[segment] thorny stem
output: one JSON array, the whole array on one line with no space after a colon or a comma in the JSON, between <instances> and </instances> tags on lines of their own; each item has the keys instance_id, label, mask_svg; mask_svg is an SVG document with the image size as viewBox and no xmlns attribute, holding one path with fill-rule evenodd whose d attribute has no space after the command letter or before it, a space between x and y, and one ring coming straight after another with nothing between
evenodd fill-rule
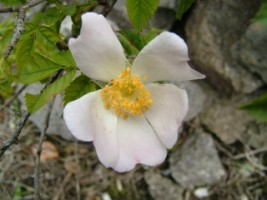
<instances>
[{"instance_id":1,"label":"thorny stem","mask_svg":"<svg viewBox=\"0 0 267 200\"><path fill-rule=\"evenodd\" d=\"M40 178L39 180L40 174L40 158L42 150L42 146L46 132L49 126L50 117L52 108L53 107L55 98L53 98L53 100L49 102L48 110L46 115L45 118L44 126L41 132L37 149L37 153L36 157L35 168L34 184L35 190L35 200L39 200L41 199L40 192Z\"/></svg>"}]
</instances>

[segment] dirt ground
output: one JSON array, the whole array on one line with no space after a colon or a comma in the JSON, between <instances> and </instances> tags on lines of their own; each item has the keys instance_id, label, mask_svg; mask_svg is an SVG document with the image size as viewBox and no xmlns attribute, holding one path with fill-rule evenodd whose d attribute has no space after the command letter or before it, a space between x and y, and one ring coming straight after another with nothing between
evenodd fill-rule
<instances>
[{"instance_id":1,"label":"dirt ground","mask_svg":"<svg viewBox=\"0 0 267 200\"><path fill-rule=\"evenodd\" d=\"M161 174L177 185L171 177L163 173L168 171L169 165L168 159L160 166L153 168L138 166L135 170L128 173L120 174L113 171L102 166L97 158L92 144L73 141L67 141L58 136L51 135L45 137L45 153L41 154L40 177L40 189L42 199L61 200L70 200L74 199L81 200L107 200L111 199L124 200L141 200L145 199L149 200L156 199L149 189L149 185L144 178L144 174L148 171L153 171ZM209 185L209 195L201 199L208 200L244 200L248 199L257 200L263 200L267 199L267 182L266 171L258 166L253 166L253 162L250 162L243 153L243 147L241 143L237 143L227 146L223 144L214 136L213 135L220 158L227 173L227 177L222 181L215 185ZM11 147L0 160L0 200L27 200L34 199L34 184L35 154L40 134L39 130L32 124L29 121L21 134L18 144ZM5 109L0 111L0 120L1 124L0 133L0 142L1 144L10 137L15 128L15 124L18 119L18 113L13 112L12 109ZM182 199L187 200L198 200L193 190L187 189L182 189ZM192 127L189 122L185 131L189 133L181 137L176 148L178 149L180 145L192 131ZM256 155L258 159L266 159L267 153L263 151ZM240 155L235 157L232 155Z\"/></svg>"}]
</instances>

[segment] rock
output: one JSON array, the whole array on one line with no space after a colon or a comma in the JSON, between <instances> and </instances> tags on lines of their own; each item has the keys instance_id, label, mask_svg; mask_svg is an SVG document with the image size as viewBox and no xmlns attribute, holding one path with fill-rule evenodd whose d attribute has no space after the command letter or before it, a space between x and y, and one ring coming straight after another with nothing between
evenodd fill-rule
<instances>
[{"instance_id":1,"label":"rock","mask_svg":"<svg viewBox=\"0 0 267 200\"><path fill-rule=\"evenodd\" d=\"M177 1L179 0L160 0L159 5L160 8L167 8L171 10L174 10L174 12L177 8L178 3Z\"/></svg>"},{"instance_id":2,"label":"rock","mask_svg":"<svg viewBox=\"0 0 267 200\"><path fill-rule=\"evenodd\" d=\"M249 26L251 18L253 17L258 10L261 4L261 0L249 1L245 1L239 0L235 1L229 0L207 0L205 1L196 1L195 5L189 18L186 25L186 30L187 42L189 47L190 57L194 65L199 67L202 72L207 75L208 80L212 83L215 88L228 94L237 93L249 93L259 88L264 83L244 67L238 63L236 59L232 57L230 49L231 49L245 32Z\"/></svg>"},{"instance_id":3,"label":"rock","mask_svg":"<svg viewBox=\"0 0 267 200\"><path fill-rule=\"evenodd\" d=\"M196 82L190 81L185 81L187 82L177 83L176 82L177 87L178 87L187 91L189 103L189 110L186 116L184 121L189 121L195 117L203 110L204 104L206 100L206 94L203 90L197 83L197 80Z\"/></svg>"},{"instance_id":4,"label":"rock","mask_svg":"<svg viewBox=\"0 0 267 200\"><path fill-rule=\"evenodd\" d=\"M175 181L181 185L186 188L192 188L196 186L210 185L218 183L226 174L225 170L224 170L217 153L212 137L208 134L204 132L196 132L187 139L180 149L177 149L170 157L170 166L171 174Z\"/></svg>"},{"instance_id":5,"label":"rock","mask_svg":"<svg viewBox=\"0 0 267 200\"><path fill-rule=\"evenodd\" d=\"M256 119L248 114L244 111L237 108L252 100L254 95L238 95L229 99L225 98L221 95L217 93L213 90L206 84L202 84L203 89L205 92L207 97L205 103L199 116L200 123L205 126L206 129L214 134L223 142L228 145L232 144L238 140L242 142L255 148L261 148L267 145L267 127L266 123L257 121Z\"/></svg>"},{"instance_id":6,"label":"rock","mask_svg":"<svg viewBox=\"0 0 267 200\"><path fill-rule=\"evenodd\" d=\"M149 191L154 200L182 200L182 192L183 192L182 188L178 185L174 183L170 180L169 179L164 177L157 173L152 171L150 171L145 174L145 180L147 183L149 187Z\"/></svg>"},{"instance_id":7,"label":"rock","mask_svg":"<svg viewBox=\"0 0 267 200\"><path fill-rule=\"evenodd\" d=\"M158 8L155 14L148 24L151 27L155 27L160 29L167 30L171 28L172 24L175 20L175 16L176 4L177 6L176 0L160 0L160 3ZM127 14L126 0L118 0L109 14L108 17L111 21L116 22L118 26L122 29L131 29L132 27Z\"/></svg>"},{"instance_id":8,"label":"rock","mask_svg":"<svg viewBox=\"0 0 267 200\"><path fill-rule=\"evenodd\" d=\"M234 58L242 65L249 69L251 72L256 73L260 76L265 83L267 83L267 47L266 49L267 43L267 28L264 24L256 23L250 25L245 34L240 40L240 41L235 44L232 49L232 53Z\"/></svg>"},{"instance_id":9,"label":"rock","mask_svg":"<svg viewBox=\"0 0 267 200\"><path fill-rule=\"evenodd\" d=\"M238 140L240 140L245 132L247 128L247 124L251 119L246 113L238 109L232 102L228 101L219 101L205 109L200 118L201 118L201 122L205 125L207 129L216 135L221 140L226 144L231 144Z\"/></svg>"},{"instance_id":10,"label":"rock","mask_svg":"<svg viewBox=\"0 0 267 200\"><path fill-rule=\"evenodd\" d=\"M263 122L256 121L252 121L247 125L246 130L246 131L242 136L241 140L243 143L253 147L257 149L259 148L263 148L267 146L267 124Z\"/></svg>"}]
</instances>

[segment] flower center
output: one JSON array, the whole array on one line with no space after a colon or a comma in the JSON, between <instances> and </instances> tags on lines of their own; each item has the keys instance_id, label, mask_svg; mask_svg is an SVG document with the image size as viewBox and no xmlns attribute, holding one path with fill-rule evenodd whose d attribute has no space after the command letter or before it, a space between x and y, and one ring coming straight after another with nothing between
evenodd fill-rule
<instances>
[{"instance_id":1,"label":"flower center","mask_svg":"<svg viewBox=\"0 0 267 200\"><path fill-rule=\"evenodd\" d=\"M147 110L152 103L153 99L152 99L149 91L145 88L144 84L140 79L139 75L131 75L131 71L130 67L126 67L128 68L124 69L117 79L112 79L110 84L107 85L102 89L101 94L103 101L105 105L106 109L113 109L117 115L126 119L127 119L129 115L140 115Z\"/></svg>"}]
</instances>

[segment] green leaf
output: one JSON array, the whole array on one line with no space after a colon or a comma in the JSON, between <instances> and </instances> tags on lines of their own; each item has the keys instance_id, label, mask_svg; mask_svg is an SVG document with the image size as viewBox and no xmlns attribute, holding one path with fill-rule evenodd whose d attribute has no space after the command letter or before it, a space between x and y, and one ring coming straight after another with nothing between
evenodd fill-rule
<instances>
[{"instance_id":1,"label":"green leaf","mask_svg":"<svg viewBox=\"0 0 267 200\"><path fill-rule=\"evenodd\" d=\"M163 31L162 30L154 28L151 29L151 30L144 35L143 36L143 40L145 41L145 45L151 41L153 39L159 34Z\"/></svg>"},{"instance_id":2,"label":"green leaf","mask_svg":"<svg viewBox=\"0 0 267 200\"><path fill-rule=\"evenodd\" d=\"M6 5L7 6L16 6L20 5L27 2L25 1L27 0L0 0L0 3L2 3Z\"/></svg>"},{"instance_id":3,"label":"green leaf","mask_svg":"<svg viewBox=\"0 0 267 200\"><path fill-rule=\"evenodd\" d=\"M85 75L81 75L78 77L66 88L64 98L64 103L65 105L69 102L73 101L90 92L92 92L100 88L90 79L86 76Z\"/></svg>"},{"instance_id":4,"label":"green leaf","mask_svg":"<svg viewBox=\"0 0 267 200\"><path fill-rule=\"evenodd\" d=\"M137 32L140 32L148 22L154 14L158 6L159 2L159 0L127 0L127 9L128 15L130 20Z\"/></svg>"},{"instance_id":5,"label":"green leaf","mask_svg":"<svg viewBox=\"0 0 267 200\"><path fill-rule=\"evenodd\" d=\"M259 11L258 11L256 15L252 20L253 23L260 23L267 26L267 0L264 0L261 6Z\"/></svg>"},{"instance_id":6,"label":"green leaf","mask_svg":"<svg viewBox=\"0 0 267 200\"><path fill-rule=\"evenodd\" d=\"M246 112L255 117L259 120L267 122L267 93L255 99L251 102L241 107L241 109L245 110Z\"/></svg>"},{"instance_id":7,"label":"green leaf","mask_svg":"<svg viewBox=\"0 0 267 200\"><path fill-rule=\"evenodd\" d=\"M196 0L180 0L179 3L178 8L176 12L176 18L180 20L181 20L181 19L183 15L192 5Z\"/></svg>"},{"instance_id":8,"label":"green leaf","mask_svg":"<svg viewBox=\"0 0 267 200\"><path fill-rule=\"evenodd\" d=\"M145 45L145 42L142 36L142 35L130 30L120 30L119 33L125 37L133 47L134 47L140 51Z\"/></svg>"},{"instance_id":9,"label":"green leaf","mask_svg":"<svg viewBox=\"0 0 267 200\"><path fill-rule=\"evenodd\" d=\"M43 90L40 94L35 95L27 93L26 92L25 99L25 100L28 112L32 113L37 111L38 110L44 105L52 98L57 94L63 91L64 91L65 88L69 86L75 75L76 71L77 70L70 70L72 71L68 72Z\"/></svg>"},{"instance_id":10,"label":"green leaf","mask_svg":"<svg viewBox=\"0 0 267 200\"><path fill-rule=\"evenodd\" d=\"M144 47L144 46L157 36L161 31L161 30L153 28L148 32L144 34L139 34L133 31L129 30L123 30L117 31L121 34L118 37L122 45L128 56L134 56L138 54Z\"/></svg>"},{"instance_id":11,"label":"green leaf","mask_svg":"<svg viewBox=\"0 0 267 200\"><path fill-rule=\"evenodd\" d=\"M134 45L130 43L130 42L125 36L121 35L119 35L118 38L121 44L127 55L128 56L130 56L137 55L139 51Z\"/></svg>"},{"instance_id":12,"label":"green leaf","mask_svg":"<svg viewBox=\"0 0 267 200\"><path fill-rule=\"evenodd\" d=\"M1 22L0 27L0 49L2 53L7 45L8 44L9 44L12 37L14 30L13 32L14 26L14 19L13 17L9 17L7 18ZM0 56L1 54L0 58L2 55L1 53Z\"/></svg>"},{"instance_id":13,"label":"green leaf","mask_svg":"<svg viewBox=\"0 0 267 200\"><path fill-rule=\"evenodd\" d=\"M36 52L51 61L57 64L67 67L75 66L76 65L72 55L69 50L59 50L57 46L58 43L61 42L60 37L47 27L42 26L37 30L36 35L35 44L34 48Z\"/></svg>"},{"instance_id":14,"label":"green leaf","mask_svg":"<svg viewBox=\"0 0 267 200\"><path fill-rule=\"evenodd\" d=\"M43 79L48 77L60 69L64 67L46 58L42 55L38 54L35 50L36 45L34 43L39 41L35 41L35 35L33 34L29 34L21 39L17 45L17 49L16 51L18 80L22 82L23 83L27 83L27 84L42 80ZM41 45L43 44L38 44Z\"/></svg>"}]
</instances>

